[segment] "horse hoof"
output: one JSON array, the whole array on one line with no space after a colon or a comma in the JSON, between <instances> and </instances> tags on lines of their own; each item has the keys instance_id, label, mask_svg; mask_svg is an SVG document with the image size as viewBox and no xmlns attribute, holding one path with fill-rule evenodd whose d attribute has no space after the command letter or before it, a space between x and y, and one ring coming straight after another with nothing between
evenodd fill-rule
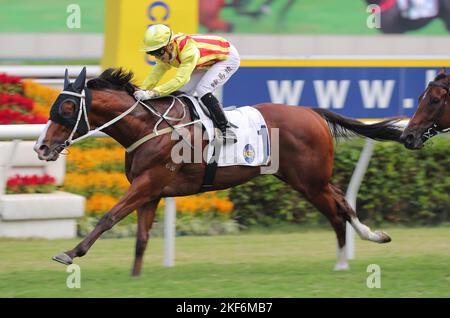
<instances>
[{"instance_id":1,"label":"horse hoof","mask_svg":"<svg viewBox=\"0 0 450 318\"><path fill-rule=\"evenodd\" d=\"M72 258L70 257L65 253L60 253L52 258L53 260L63 264L68 265L72 264L73 262Z\"/></svg>"},{"instance_id":2,"label":"horse hoof","mask_svg":"<svg viewBox=\"0 0 450 318\"><path fill-rule=\"evenodd\" d=\"M391 238L388 234L382 231L378 231L380 230L374 232L379 236L379 243L386 243L391 242L392 239Z\"/></svg>"},{"instance_id":3,"label":"horse hoof","mask_svg":"<svg viewBox=\"0 0 450 318\"><path fill-rule=\"evenodd\" d=\"M334 268L335 271L343 271L348 270L350 269L348 263L346 262L344 263L337 263Z\"/></svg>"}]
</instances>

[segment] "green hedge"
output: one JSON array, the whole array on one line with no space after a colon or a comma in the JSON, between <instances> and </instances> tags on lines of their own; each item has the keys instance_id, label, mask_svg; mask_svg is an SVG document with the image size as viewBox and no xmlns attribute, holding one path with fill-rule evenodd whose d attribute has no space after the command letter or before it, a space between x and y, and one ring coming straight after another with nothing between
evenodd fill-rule
<instances>
[{"instance_id":1,"label":"green hedge","mask_svg":"<svg viewBox=\"0 0 450 318\"><path fill-rule=\"evenodd\" d=\"M377 142L375 148L373 156L359 193L357 203L357 213L362 221L374 224L389 222L408 225L421 225L438 224L450 220L450 139L444 136L434 138L426 147L419 151L408 151L402 145L390 142ZM232 216L242 225L271 225L279 223L301 223L320 224L328 222L316 209L288 186L272 176L261 176L246 184L233 188L229 194L235 206ZM335 151L335 159L333 183L345 192L364 142L363 140L354 140L337 144Z\"/></svg>"}]
</instances>

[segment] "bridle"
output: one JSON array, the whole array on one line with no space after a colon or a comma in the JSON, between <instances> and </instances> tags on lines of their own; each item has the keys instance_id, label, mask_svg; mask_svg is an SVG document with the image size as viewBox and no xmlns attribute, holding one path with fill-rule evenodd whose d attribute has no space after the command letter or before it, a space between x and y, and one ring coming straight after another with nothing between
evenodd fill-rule
<instances>
[{"instance_id":1,"label":"bridle","mask_svg":"<svg viewBox=\"0 0 450 318\"><path fill-rule=\"evenodd\" d=\"M86 101L86 93L87 87L79 93L64 90L59 94L66 94L80 98L79 108L76 122L69 136L61 146L63 150L75 143L85 139L102 130L116 123L129 114L140 104L143 106L156 116L159 117L153 129L153 133L143 137L127 148L127 152L131 152L143 143L162 133L167 133L173 130L175 131L179 128L187 126L197 122L195 121L180 125L172 126L168 121L173 121L178 122L184 119L186 115L186 106L177 96L169 95L173 99L171 104L163 114L159 113L152 105L147 104L140 100L137 100L132 106L122 113L99 127L91 131L89 123ZM183 115L179 118L168 116L168 114L175 105L175 101L179 101L183 108ZM79 125L83 118L87 126L88 132L80 137L73 139L74 134L77 132ZM163 121L167 123L171 129L163 129L158 132L158 127ZM186 143L191 147L192 146L183 136L179 134Z\"/></svg>"},{"instance_id":2,"label":"bridle","mask_svg":"<svg viewBox=\"0 0 450 318\"><path fill-rule=\"evenodd\" d=\"M63 90L60 94L65 94L81 98L80 99L79 108L76 122L68 138L64 142L62 146L66 148L75 143L85 139L90 136L112 125L127 115L134 110L139 103L139 100L134 103L131 107L121 114L109 121L103 125L93 130L90 129L90 127L86 105L86 89L84 89L79 93L68 91ZM87 133L75 139L72 138L77 131L82 118L84 119L88 129Z\"/></svg>"},{"instance_id":3,"label":"bridle","mask_svg":"<svg viewBox=\"0 0 450 318\"><path fill-rule=\"evenodd\" d=\"M437 128L438 126L436 122L433 122L432 126L425 132L423 133L422 137L424 142L433 137L439 134L445 133L449 131L450 131L450 128L440 129ZM431 81L428 85L427 89L425 93L428 91L429 87L438 87L443 89L447 92L445 96L445 101L444 105L447 105L450 93L450 85L446 85L442 83L435 81Z\"/></svg>"}]
</instances>

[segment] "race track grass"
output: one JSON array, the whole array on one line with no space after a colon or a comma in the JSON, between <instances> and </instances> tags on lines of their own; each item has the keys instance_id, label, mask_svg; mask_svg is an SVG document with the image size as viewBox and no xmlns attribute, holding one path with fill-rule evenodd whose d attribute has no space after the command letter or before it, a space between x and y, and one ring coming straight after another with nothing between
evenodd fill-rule
<instances>
[{"instance_id":1,"label":"race track grass","mask_svg":"<svg viewBox=\"0 0 450 318\"><path fill-rule=\"evenodd\" d=\"M70 289L66 287L66 267L50 260L51 256L76 244L78 240L43 241L39 240L0 240L0 297L450 297L450 227L406 229L393 228L389 229L393 242L383 245L357 240L356 260L351 261L351 271L334 272L335 239L332 230L301 230L297 233L279 234L249 234L209 237L177 237L176 266L172 268L162 267L163 240L159 238L153 239L145 260L143 275L137 279L129 276L135 240L129 239L99 240L86 256L75 261L81 268L81 289ZM368 274L366 270L369 264L378 264L381 268L381 289L370 289L365 285Z\"/></svg>"}]
</instances>

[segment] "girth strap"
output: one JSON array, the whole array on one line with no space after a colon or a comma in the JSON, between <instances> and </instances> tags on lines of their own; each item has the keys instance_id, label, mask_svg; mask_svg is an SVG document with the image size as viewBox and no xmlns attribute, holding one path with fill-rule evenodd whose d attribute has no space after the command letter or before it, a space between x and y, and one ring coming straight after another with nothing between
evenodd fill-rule
<instances>
[{"instance_id":1,"label":"girth strap","mask_svg":"<svg viewBox=\"0 0 450 318\"><path fill-rule=\"evenodd\" d=\"M202 192L209 191L213 186L214 181L217 170L220 153L223 146L222 142L221 142L216 139L214 139L214 148L212 156L205 169L205 173L203 179L202 184L200 188L200 192Z\"/></svg>"},{"instance_id":2,"label":"girth strap","mask_svg":"<svg viewBox=\"0 0 450 318\"><path fill-rule=\"evenodd\" d=\"M141 145L146 142L158 136L166 134L171 132L175 129L176 129L192 125L198 122L202 122L200 120L197 120L190 122L173 126L174 127L167 127L160 130L155 131L143 137L128 147L126 148L126 152L131 152L133 151Z\"/></svg>"}]
</instances>

